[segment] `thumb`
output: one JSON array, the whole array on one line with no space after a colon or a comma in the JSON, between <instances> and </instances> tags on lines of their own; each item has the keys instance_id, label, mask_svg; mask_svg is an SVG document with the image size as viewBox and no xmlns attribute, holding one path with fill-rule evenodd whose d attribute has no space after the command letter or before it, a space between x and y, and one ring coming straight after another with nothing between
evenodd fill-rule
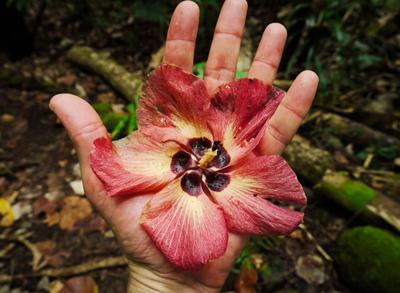
<instances>
[{"instance_id":1,"label":"thumb","mask_svg":"<svg viewBox=\"0 0 400 293\"><path fill-rule=\"evenodd\" d=\"M83 166L88 165L89 155L93 141L97 138L107 135L107 131L104 126L99 116L91 106L84 100L76 96L69 94L60 94L55 96L50 100L49 107L57 116L61 121L67 131L69 136L73 143L79 156L80 162Z\"/></svg>"},{"instance_id":2,"label":"thumb","mask_svg":"<svg viewBox=\"0 0 400 293\"><path fill-rule=\"evenodd\" d=\"M61 121L67 131L70 138L73 143L78 155L81 167L83 180L86 193L93 202L97 201L95 197L102 186L90 167L90 163L89 156L93 141L97 138L102 137L107 135L107 131L102 122L99 116L93 108L84 100L76 96L69 94L60 94L55 96L50 100L49 107L57 116Z\"/></svg>"}]
</instances>

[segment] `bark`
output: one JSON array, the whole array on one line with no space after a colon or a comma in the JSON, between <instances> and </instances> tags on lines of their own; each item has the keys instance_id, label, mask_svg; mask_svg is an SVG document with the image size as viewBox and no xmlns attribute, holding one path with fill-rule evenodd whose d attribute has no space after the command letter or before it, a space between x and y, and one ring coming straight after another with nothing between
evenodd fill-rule
<instances>
[{"instance_id":1,"label":"bark","mask_svg":"<svg viewBox=\"0 0 400 293\"><path fill-rule=\"evenodd\" d=\"M22 89L29 90L41 90L46 92L50 94L55 94L63 92L69 92L75 94L78 92L73 88L59 84L55 81L48 78L44 78L36 75L32 73L23 73L18 70L14 68L4 66L0 68L0 86L15 87Z\"/></svg>"},{"instance_id":2,"label":"bark","mask_svg":"<svg viewBox=\"0 0 400 293\"><path fill-rule=\"evenodd\" d=\"M330 199L354 214L360 214L364 219L374 222L385 222L395 229L400 232L400 204L356 179L352 179L347 173L335 171L334 159L330 153L326 151L312 146L308 140L300 136L296 135L285 151L284 156L292 167L300 177L315 185L318 194Z\"/></svg>"},{"instance_id":3,"label":"bark","mask_svg":"<svg viewBox=\"0 0 400 293\"><path fill-rule=\"evenodd\" d=\"M298 174L309 182L314 184L320 181L328 169L332 170L335 168L334 159L328 151L314 147L308 140L296 134L291 142L288 146L287 146L283 155L288 161L292 167L296 172Z\"/></svg>"},{"instance_id":4,"label":"bark","mask_svg":"<svg viewBox=\"0 0 400 293\"><path fill-rule=\"evenodd\" d=\"M396 138L379 131L373 129L365 125L347 118L331 113L326 113L321 116L321 122L327 127L333 128L336 135L345 141L354 143L356 146L365 147L372 145L380 147L394 147L399 154L400 150L400 140Z\"/></svg>"},{"instance_id":5,"label":"bark","mask_svg":"<svg viewBox=\"0 0 400 293\"><path fill-rule=\"evenodd\" d=\"M365 169L361 167L357 167L352 173L356 178L360 178L360 180L366 183L373 188L382 192L386 195L399 202L400 202L400 174L395 173L390 171L382 170L373 170Z\"/></svg>"},{"instance_id":6,"label":"bark","mask_svg":"<svg viewBox=\"0 0 400 293\"><path fill-rule=\"evenodd\" d=\"M67 59L74 63L95 73L102 77L116 90L124 97L131 102L136 102L135 98L140 91L142 84L142 78L141 74L131 73L111 58L105 53L96 52L91 47L75 46L67 52Z\"/></svg>"},{"instance_id":7,"label":"bark","mask_svg":"<svg viewBox=\"0 0 400 293\"><path fill-rule=\"evenodd\" d=\"M326 197L350 211L354 213L362 215L366 219L372 221L383 221L390 225L397 230L400 231L400 206L397 202L386 196L376 191L362 182L357 180L351 179L346 173L336 172L328 170L320 182L316 186L316 191L322 194Z\"/></svg>"}]
</instances>

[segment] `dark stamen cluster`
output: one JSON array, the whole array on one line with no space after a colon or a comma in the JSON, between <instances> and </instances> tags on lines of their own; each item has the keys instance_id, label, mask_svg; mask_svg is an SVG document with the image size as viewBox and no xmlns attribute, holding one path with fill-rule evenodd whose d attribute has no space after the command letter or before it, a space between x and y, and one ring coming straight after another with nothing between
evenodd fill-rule
<instances>
[{"instance_id":1,"label":"dark stamen cluster","mask_svg":"<svg viewBox=\"0 0 400 293\"><path fill-rule=\"evenodd\" d=\"M172 157L171 166L172 172L178 175L183 175L181 179L181 186L184 191L193 196L197 196L201 194L202 184L202 177L205 176L205 184L211 191L221 191L228 186L230 179L229 175L221 172L221 169L227 166L230 161L230 156L220 141L211 142L208 138L203 137L201 138L192 138L188 143L191 153L182 150L178 152ZM209 162L206 158L205 160L206 164L200 163L204 155L207 156L207 152L211 152L212 158Z\"/></svg>"}]
</instances>

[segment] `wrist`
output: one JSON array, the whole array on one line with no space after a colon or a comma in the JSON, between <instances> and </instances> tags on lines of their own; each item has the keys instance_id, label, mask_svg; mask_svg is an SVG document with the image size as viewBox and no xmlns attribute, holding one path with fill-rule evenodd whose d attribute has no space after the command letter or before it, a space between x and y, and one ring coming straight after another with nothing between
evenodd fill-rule
<instances>
[{"instance_id":1,"label":"wrist","mask_svg":"<svg viewBox=\"0 0 400 293\"><path fill-rule=\"evenodd\" d=\"M180 274L172 273L162 274L151 269L150 267L140 264L130 262L128 263L129 271L129 278L127 292L130 293L161 293L177 292L182 293L207 292L213 293L220 291L216 288L210 288L197 282L192 277L186 277L184 272Z\"/></svg>"}]
</instances>

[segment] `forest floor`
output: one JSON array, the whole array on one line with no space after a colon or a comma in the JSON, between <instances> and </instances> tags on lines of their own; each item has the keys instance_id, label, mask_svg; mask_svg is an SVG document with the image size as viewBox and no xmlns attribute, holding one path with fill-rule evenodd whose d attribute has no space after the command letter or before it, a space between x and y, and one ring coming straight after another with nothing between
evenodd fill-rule
<instances>
[{"instance_id":1,"label":"forest floor","mask_svg":"<svg viewBox=\"0 0 400 293\"><path fill-rule=\"evenodd\" d=\"M0 271L3 275L17 276L0 288L0 292L6 292L10 288L18 288L15 292L45 292L55 285L54 280L67 280L75 275L67 273L62 279L45 276L29 277L29 275L46 268L64 268L94 260L99 263L113 256L121 256L121 252L111 231L92 208L81 190L81 181L76 154L62 126L48 107L49 93L33 90L23 90L12 88L0 88L0 97L1 120L0 125L1 139L0 144L1 156L0 192L8 197L12 197L11 205L15 218L12 224L1 232ZM268 238L255 240L257 253L252 254L252 261L263 267L263 276L255 282L253 272L232 273L226 286L226 290L233 290L235 282L256 283L259 289L274 292L285 289L291 289L301 292L346 292L344 288L337 280L329 254L331 243L336 239L337 235L349 222L345 217L334 212L335 208L319 199L312 199L312 190L308 188L310 203L305 212L305 222L303 228L284 238ZM26 68L56 68L61 74L57 79L58 83L81 88L96 101L107 101L116 104L123 101L118 99L106 83L100 79L67 65L63 57L55 58L45 58L40 60L40 67L35 64L39 58L33 58L23 61L20 65ZM124 292L127 278L126 268L122 265L115 267L111 264L109 268L86 272L85 276L91 276L102 292Z\"/></svg>"},{"instance_id":2,"label":"forest floor","mask_svg":"<svg viewBox=\"0 0 400 293\"><path fill-rule=\"evenodd\" d=\"M56 292L61 288L66 292L93 292L96 287L102 292L125 292L128 275L123 256L111 230L92 207L84 195L76 154L63 127L48 107L50 96L49 90L39 90L31 86L7 86L0 87L0 193L7 202L2 201L0 207L2 211L12 210L12 217L2 217L0 235L0 293L43 292ZM308 202L303 226L287 237L263 237L253 238L242 256L246 261L239 260L228 279L223 292L234 291L241 293L260 292L303 292L307 293L332 292L351 292L338 279L332 259L334 243L340 233L346 228L360 223L356 215L345 212L342 208L321 197L304 181ZM162 44L161 40L141 42L129 48L113 44L113 37L103 35L97 31L86 32L86 36L77 36L72 24L66 27L66 32L59 27L46 34L46 26L53 27L57 17L52 16L41 30L37 52L17 62L9 62L21 73L49 78L61 87L70 88L84 95L89 102L107 102L117 108L127 102L102 79L76 67L66 61L65 54L68 48L80 40L110 52L115 59L132 71L145 72L151 56ZM157 27L152 26L146 31L139 30L138 39L160 34ZM250 264L255 269L247 268L246 264ZM8 61L0 56L0 61ZM50 92L56 93L54 87Z\"/></svg>"}]
</instances>

